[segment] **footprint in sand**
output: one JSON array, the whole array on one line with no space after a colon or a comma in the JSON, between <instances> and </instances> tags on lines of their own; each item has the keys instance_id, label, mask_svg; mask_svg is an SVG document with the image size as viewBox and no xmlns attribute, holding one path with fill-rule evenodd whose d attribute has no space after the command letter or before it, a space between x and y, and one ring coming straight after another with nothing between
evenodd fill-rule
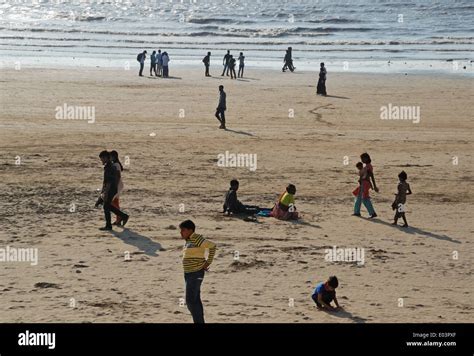
<instances>
[{"instance_id":1,"label":"footprint in sand","mask_svg":"<svg viewBox=\"0 0 474 356\"><path fill-rule=\"evenodd\" d=\"M334 124L330 122L323 120L322 117L323 117L321 113L317 112L320 109L330 109L332 110L336 108L331 104L326 104L328 105L319 106L311 110L308 112L314 115L315 115L316 121L320 123L325 124L329 126L334 126Z\"/></svg>"}]
</instances>

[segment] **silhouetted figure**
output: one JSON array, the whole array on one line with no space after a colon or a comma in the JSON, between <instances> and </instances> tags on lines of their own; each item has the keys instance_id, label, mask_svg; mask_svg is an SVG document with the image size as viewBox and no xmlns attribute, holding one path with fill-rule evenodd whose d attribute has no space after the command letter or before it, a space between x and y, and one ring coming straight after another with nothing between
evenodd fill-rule
<instances>
[{"instance_id":1,"label":"silhouetted figure","mask_svg":"<svg viewBox=\"0 0 474 356\"><path fill-rule=\"evenodd\" d=\"M228 50L226 55L225 55L223 59L223 63L224 69L221 76L224 76L226 74L228 77L229 75L229 64L231 56L230 54L230 50ZM227 74L226 72L227 70Z\"/></svg>"},{"instance_id":2,"label":"silhouetted figure","mask_svg":"<svg viewBox=\"0 0 474 356\"><path fill-rule=\"evenodd\" d=\"M239 78L243 78L245 63L244 64L245 59L245 55L244 57L243 52L240 52L240 56L238 57L239 63L239 67L238 76Z\"/></svg>"},{"instance_id":3,"label":"silhouetted figure","mask_svg":"<svg viewBox=\"0 0 474 356\"><path fill-rule=\"evenodd\" d=\"M140 64L139 76L143 76L143 72L144 66L145 61L147 52L145 49L142 53L138 54L137 59L137 60Z\"/></svg>"},{"instance_id":4,"label":"silhouetted figure","mask_svg":"<svg viewBox=\"0 0 474 356\"><path fill-rule=\"evenodd\" d=\"M156 60L157 72L157 76L162 76L163 72L163 63L161 50L159 49L157 54L156 55Z\"/></svg>"},{"instance_id":5,"label":"silhouetted figure","mask_svg":"<svg viewBox=\"0 0 474 356\"><path fill-rule=\"evenodd\" d=\"M154 71L156 76L156 51L153 51L150 58L151 61L150 66L150 76L154 75L153 74L153 70Z\"/></svg>"},{"instance_id":6,"label":"silhouetted figure","mask_svg":"<svg viewBox=\"0 0 474 356\"><path fill-rule=\"evenodd\" d=\"M283 72L285 72L287 68L288 69L292 72L294 72L294 69L292 57L292 47L288 47L286 54L284 58L284 65L282 69Z\"/></svg>"},{"instance_id":7,"label":"silhouetted figure","mask_svg":"<svg viewBox=\"0 0 474 356\"><path fill-rule=\"evenodd\" d=\"M163 71L162 77L165 78L169 78L169 63L170 59L168 54L165 50L162 55Z\"/></svg>"},{"instance_id":8,"label":"silhouetted figure","mask_svg":"<svg viewBox=\"0 0 474 356\"><path fill-rule=\"evenodd\" d=\"M325 81L326 83L326 76L327 72L324 63L321 63L320 66L319 78L317 86L317 94L320 95L327 96Z\"/></svg>"},{"instance_id":9,"label":"silhouetted figure","mask_svg":"<svg viewBox=\"0 0 474 356\"><path fill-rule=\"evenodd\" d=\"M237 76L236 73L235 69L236 65L236 59L231 55L229 63L230 73L231 75L231 79L236 79Z\"/></svg>"},{"instance_id":10,"label":"silhouetted figure","mask_svg":"<svg viewBox=\"0 0 474 356\"><path fill-rule=\"evenodd\" d=\"M219 89L219 101L218 106L216 109L215 117L218 119L221 124L219 128L222 129L226 129L225 121L226 101L226 94L224 91L224 86L220 84Z\"/></svg>"},{"instance_id":11,"label":"silhouetted figure","mask_svg":"<svg viewBox=\"0 0 474 356\"><path fill-rule=\"evenodd\" d=\"M209 72L210 64L211 51L210 53L209 51L202 61L204 63L205 67L205 75L206 77L210 77L211 76Z\"/></svg>"}]
</instances>

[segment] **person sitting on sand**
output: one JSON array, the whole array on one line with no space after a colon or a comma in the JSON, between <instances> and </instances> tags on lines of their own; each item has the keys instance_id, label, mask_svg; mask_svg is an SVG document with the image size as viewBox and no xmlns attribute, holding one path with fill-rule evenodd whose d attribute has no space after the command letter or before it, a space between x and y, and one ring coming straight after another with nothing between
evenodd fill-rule
<instances>
[{"instance_id":1,"label":"person sitting on sand","mask_svg":"<svg viewBox=\"0 0 474 356\"><path fill-rule=\"evenodd\" d=\"M243 214L252 215L257 214L261 209L257 206L244 205L240 202L237 197L237 192L239 188L239 181L235 179L230 181L230 187L228 191L225 196L225 199L223 207L223 213L228 215L233 214Z\"/></svg>"},{"instance_id":2,"label":"person sitting on sand","mask_svg":"<svg viewBox=\"0 0 474 356\"><path fill-rule=\"evenodd\" d=\"M320 95L327 96L325 81L326 83L326 79L327 71L323 62L322 64L321 62L320 67L319 78L317 86L317 95Z\"/></svg>"},{"instance_id":3,"label":"person sitting on sand","mask_svg":"<svg viewBox=\"0 0 474 356\"><path fill-rule=\"evenodd\" d=\"M220 124L221 124L219 128L222 129L226 129L225 117L226 105L226 94L224 90L224 86L220 84L219 89L219 101L218 105L216 109L215 117L219 120Z\"/></svg>"},{"instance_id":4,"label":"person sitting on sand","mask_svg":"<svg viewBox=\"0 0 474 356\"><path fill-rule=\"evenodd\" d=\"M278 219L283 220L297 220L299 216L296 211L294 195L296 194L296 186L290 183L287 187L285 192L281 194L270 215Z\"/></svg>"},{"instance_id":5,"label":"person sitting on sand","mask_svg":"<svg viewBox=\"0 0 474 356\"><path fill-rule=\"evenodd\" d=\"M123 166L120 161L119 159L118 152L114 150L110 152L111 160L113 164L113 166L116 170L117 174L118 185L117 186L117 193L114 197L111 204L120 211L120 195L124 188L124 186L122 178ZM116 215L116 221L112 224L120 227L121 221L120 215Z\"/></svg>"},{"instance_id":6,"label":"person sitting on sand","mask_svg":"<svg viewBox=\"0 0 474 356\"><path fill-rule=\"evenodd\" d=\"M408 224L405 215L405 210L406 196L412 194L410 186L407 181L407 174L404 170L398 175L399 181L397 188L398 193L395 195L395 199L392 205L392 209L396 211L394 219L393 225L397 225L399 217L403 218L404 223L403 227L407 228Z\"/></svg>"},{"instance_id":7,"label":"person sitting on sand","mask_svg":"<svg viewBox=\"0 0 474 356\"><path fill-rule=\"evenodd\" d=\"M362 162L365 166L361 173L362 175L360 182L363 189L359 189L356 200L354 206L354 216L361 216L360 211L362 202L367 209L369 214L369 218L373 218L378 217L373 207L369 194L367 187L367 181L370 187L372 186L377 193L379 191L376 185L374 176L373 172L373 168L371 164L371 159L368 153L363 153L360 157Z\"/></svg>"},{"instance_id":8,"label":"person sitting on sand","mask_svg":"<svg viewBox=\"0 0 474 356\"><path fill-rule=\"evenodd\" d=\"M330 276L326 282L319 283L313 291L312 298L316 305L319 310L323 310L336 311L341 308L336 297L336 291L335 291L338 286L338 280L336 276ZM330 304L333 300L336 306L336 307L331 306Z\"/></svg>"}]
</instances>

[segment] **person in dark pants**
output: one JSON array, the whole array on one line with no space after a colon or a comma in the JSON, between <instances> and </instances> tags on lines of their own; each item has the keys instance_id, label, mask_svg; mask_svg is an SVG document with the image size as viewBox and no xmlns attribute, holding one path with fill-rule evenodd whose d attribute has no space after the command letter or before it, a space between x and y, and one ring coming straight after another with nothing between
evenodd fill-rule
<instances>
[{"instance_id":1,"label":"person in dark pants","mask_svg":"<svg viewBox=\"0 0 474 356\"><path fill-rule=\"evenodd\" d=\"M224 86L220 84L219 89L219 93L220 93L218 106L216 109L215 117L218 119L221 124L219 128L222 129L226 129L225 121L226 101L226 94L224 91Z\"/></svg>"},{"instance_id":2,"label":"person in dark pants","mask_svg":"<svg viewBox=\"0 0 474 356\"><path fill-rule=\"evenodd\" d=\"M239 66L238 75L239 78L243 78L245 63L245 55L244 57L243 52L240 52L240 54L238 58L239 62Z\"/></svg>"},{"instance_id":3,"label":"person in dark pants","mask_svg":"<svg viewBox=\"0 0 474 356\"><path fill-rule=\"evenodd\" d=\"M235 69L236 65L236 60L231 54L230 62L229 60L229 65L231 77L231 79L236 79L237 77Z\"/></svg>"},{"instance_id":4,"label":"person in dark pants","mask_svg":"<svg viewBox=\"0 0 474 356\"><path fill-rule=\"evenodd\" d=\"M330 276L328 280L324 284L324 282L317 285L312 294L312 298L316 305L319 310L324 309L330 311L337 311L341 309L341 308L336 297L336 289L338 286L338 280L336 276ZM335 302L336 308L329 304L333 301Z\"/></svg>"},{"instance_id":5,"label":"person in dark pants","mask_svg":"<svg viewBox=\"0 0 474 356\"><path fill-rule=\"evenodd\" d=\"M103 231L108 231L112 230L111 213L112 212L120 218L122 222L122 226L125 226L129 218L129 216L112 205L112 201L118 190L118 176L116 168L112 164L110 153L106 151L102 151L99 155L100 160L104 166L104 171L103 186L101 196L98 200L95 205L97 207L101 204L103 204L104 213L106 222L106 226L99 229Z\"/></svg>"},{"instance_id":6,"label":"person in dark pants","mask_svg":"<svg viewBox=\"0 0 474 356\"><path fill-rule=\"evenodd\" d=\"M284 65L282 69L283 73L284 71L285 73L286 69L290 69L291 72L294 72L295 69L293 65L292 54L292 47L288 47L286 54L284 58Z\"/></svg>"},{"instance_id":7,"label":"person in dark pants","mask_svg":"<svg viewBox=\"0 0 474 356\"><path fill-rule=\"evenodd\" d=\"M156 71L156 51L153 51L150 57L151 62L150 65L150 76L154 75L153 74L153 70L155 72L155 76L157 74Z\"/></svg>"},{"instance_id":8,"label":"person in dark pants","mask_svg":"<svg viewBox=\"0 0 474 356\"><path fill-rule=\"evenodd\" d=\"M253 215L258 213L261 209L257 206L245 205L238 200L237 196L237 192L239 188L239 182L236 178L230 181L230 187L228 191L225 196L225 199L223 207L223 213L232 214L244 214Z\"/></svg>"},{"instance_id":9,"label":"person in dark pants","mask_svg":"<svg viewBox=\"0 0 474 356\"><path fill-rule=\"evenodd\" d=\"M228 77L229 75L229 64L231 56L230 54L230 50L228 50L226 55L224 56L223 61L224 68L221 76L224 76L226 74ZM227 70L227 74L226 72Z\"/></svg>"},{"instance_id":10,"label":"person in dark pants","mask_svg":"<svg viewBox=\"0 0 474 356\"><path fill-rule=\"evenodd\" d=\"M210 64L211 51L210 53L209 51L205 57L204 56L203 62L205 66L205 75L206 77L210 77L211 76L209 72Z\"/></svg>"},{"instance_id":11,"label":"person in dark pants","mask_svg":"<svg viewBox=\"0 0 474 356\"><path fill-rule=\"evenodd\" d=\"M327 96L325 81L326 83L326 76L327 72L324 63L321 63L320 65L320 69L319 78L317 86L317 95L320 95Z\"/></svg>"},{"instance_id":12,"label":"person in dark pants","mask_svg":"<svg viewBox=\"0 0 474 356\"><path fill-rule=\"evenodd\" d=\"M140 64L139 76L143 76L143 74L144 64L145 62L147 51L145 50L137 56L137 60Z\"/></svg>"},{"instance_id":13,"label":"person in dark pants","mask_svg":"<svg viewBox=\"0 0 474 356\"><path fill-rule=\"evenodd\" d=\"M195 224L190 220L186 220L179 225L181 237L185 240L183 252L183 266L185 283L186 297L186 305L192 316L194 323L205 323L203 306L200 295L201 286L206 272L211 264L214 258L216 250L216 244L204 238L200 235L195 233ZM208 256L206 261L205 255L207 249L208 251Z\"/></svg>"}]
</instances>

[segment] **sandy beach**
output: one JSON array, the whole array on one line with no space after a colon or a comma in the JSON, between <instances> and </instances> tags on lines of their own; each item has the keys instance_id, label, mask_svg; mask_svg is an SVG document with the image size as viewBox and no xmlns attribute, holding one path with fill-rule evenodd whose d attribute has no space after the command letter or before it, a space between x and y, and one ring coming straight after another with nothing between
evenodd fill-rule
<instances>
[{"instance_id":1,"label":"sandy beach","mask_svg":"<svg viewBox=\"0 0 474 356\"><path fill-rule=\"evenodd\" d=\"M176 226L188 217L196 223L198 232L218 244L216 259L204 281L202 295L207 322L226 323L295 322L299 323L380 322L473 322L473 235L474 124L472 112L473 79L459 76L334 73L328 68L328 97L316 96L317 72L284 73L248 67L244 79L234 80L217 76L221 67L211 66L212 78L203 78L203 67L170 68L171 79L138 77L135 65L130 70L22 68L18 71L3 68L0 72L0 247L38 248L38 265L21 262L0 262L0 322L193 322L181 299L185 296L181 259L183 243ZM97 154L104 149L117 149L125 166L122 206L131 216L126 229L115 227L113 234L97 230L104 224L102 210L93 208L104 174ZM297 186L296 205L303 218L298 223L260 217L256 223L222 215L222 202L231 178L240 179L239 200L270 208L289 182ZM356 164L362 152L370 152L380 192L371 194L379 218L369 221L365 209L361 218L351 216L357 179ZM315 285L331 275L339 277L338 300L346 311L332 314L317 311L310 297ZM401 170L406 170L413 193L407 203L408 230L391 226L393 215L391 206ZM365 249L365 264L325 261L325 250L335 247ZM257 154L257 170L217 166L217 156L226 153ZM419 107L420 121L380 119L381 107L391 105ZM66 105L94 107L95 121L56 119L56 108ZM227 131L220 130L214 115L221 83L227 93Z\"/></svg>"}]
</instances>

